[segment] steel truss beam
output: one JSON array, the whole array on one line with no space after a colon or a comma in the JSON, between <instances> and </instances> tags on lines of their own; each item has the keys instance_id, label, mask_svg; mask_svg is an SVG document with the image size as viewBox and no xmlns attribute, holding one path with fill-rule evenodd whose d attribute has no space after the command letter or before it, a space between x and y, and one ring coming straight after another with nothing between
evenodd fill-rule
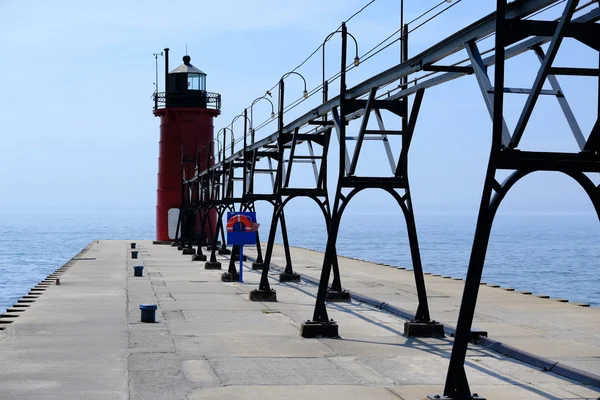
<instances>
[{"instance_id":1,"label":"steel truss beam","mask_svg":"<svg viewBox=\"0 0 600 400\"><path fill-rule=\"evenodd\" d=\"M336 244L340 224L343 213L352 198L361 191L368 188L377 188L387 191L395 198L406 219L411 253L419 303L415 319L405 326L405 334L414 336L420 329L420 334L430 336L443 335L443 326L431 320L429 310L422 268L408 179L408 154L425 90L419 90L415 96L411 112L408 111L408 97L401 100L376 100L378 88L371 88L367 100L350 99L345 95L346 55L346 27L342 23L342 49L340 83L340 98L345 99L332 109L332 118L339 144L339 163L337 188L334 199L323 266L312 320L303 324L301 333L303 337L328 336L337 336L337 324L329 318L326 306L327 292L332 266L337 261ZM369 139L381 141L385 150L390 166L390 173L373 176L357 176L356 172L364 142ZM402 118L402 130L386 130L381 111L386 110ZM351 114L358 115L357 111L361 111L362 119L357 136L347 136L346 131ZM402 147L396 163L388 138L389 135L400 135L402 139ZM368 130L369 119L372 113L376 115L378 130ZM403 60L408 58L406 52L407 28L403 26L404 33ZM347 145L347 141L356 141L351 158ZM402 83L406 84L405 78Z\"/></svg>"},{"instance_id":2,"label":"steel truss beam","mask_svg":"<svg viewBox=\"0 0 600 400\"><path fill-rule=\"evenodd\" d=\"M414 322L427 324L431 323L423 275L408 178L408 153L425 90L418 91L413 102L412 111L408 114L408 98L401 102L402 130L402 147L396 164L388 138L390 132L397 133L398 131L386 131L381 112L381 104L374 103L377 90L373 88L365 105L365 111L356 137L348 137L345 133L346 124L342 122L340 115L346 111L333 108L334 124L340 143L344 143L349 140L357 140L351 158L343 145L340 152L344 157L340 156L341 163L337 187L320 283L312 323L308 329L307 335L311 335L311 329L316 323L331 324L325 305L330 266L337 257L334 251L340 224L343 213L352 198L362 190L370 188L378 188L386 191L394 197L401 208L406 219L411 253L419 303ZM390 163L390 176L356 176L356 171L365 138L374 136L382 142ZM368 130L369 117L373 113L376 117L379 130ZM346 103L351 110L357 108L350 99ZM442 334L442 326L435 324L438 334Z\"/></svg>"},{"instance_id":3,"label":"steel truss beam","mask_svg":"<svg viewBox=\"0 0 600 400\"><path fill-rule=\"evenodd\" d=\"M419 54L345 91L343 98L348 99L358 99L362 96L366 95L374 88L379 88L429 68L434 64L464 49L464 44L473 41L477 41L495 33L495 13L492 13ZM330 115L334 107L338 107L342 97L338 95L320 105L283 127L282 132L289 135L296 129L317 123L316 119ZM517 20L522 19L555 3L560 0L518 0L511 3L507 8L507 19ZM469 73L449 72L426 80L426 88L463 76ZM279 129L276 132L248 146L246 150L263 149L267 146L276 142L279 135ZM386 99L391 100L410 95L424 86L411 86L406 93ZM229 156L226 161L237 160L243 157L243 149ZM577 22L587 22L591 18L600 18L600 10L593 10L587 19ZM516 55L528 50L524 43L518 43L526 47L514 49ZM547 43L548 38L536 38L540 44ZM221 168L218 164L211 168ZM331 124L331 120L325 123Z\"/></svg>"},{"instance_id":4,"label":"steel truss beam","mask_svg":"<svg viewBox=\"0 0 600 400\"><path fill-rule=\"evenodd\" d=\"M552 65L566 33L597 31L598 26L594 24L594 18L581 22L586 16L572 19L579 0L567 0L558 22L550 21L512 21L505 0L498 0L496 23L495 71L494 88L504 88L505 60L510 49L505 49L505 44L530 36L532 31L539 31L540 26L545 30L539 34L550 37L548 51L544 52L538 39L528 41L540 61L540 67L513 133L508 132L504 119L505 90L493 90L493 99L484 89L488 85L477 49L473 42L467 44L470 57L493 121L492 144L479 212L476 229L457 326L443 397L447 399L462 399L479 398L471 392L464 367L468 344L471 339L471 328L493 221L500 204L512 186L526 175L538 171L555 171L564 173L579 183L590 198L600 221L600 190L585 173L590 172L600 172L600 155L594 144L597 139L598 121L586 140L555 75L564 72L570 75L597 76L597 70L592 74L589 69L570 68L566 70ZM577 153L554 153L534 151L521 151L516 148L526 130L527 124L535 108L537 100L547 80L554 92L572 133L581 151ZM500 184L496 179L497 172L502 170L513 171L509 177ZM574 38L598 51L597 47L590 44L592 40L573 33ZM598 14L596 9L590 14ZM584 25L591 23L594 27Z\"/></svg>"},{"instance_id":5,"label":"steel truss beam","mask_svg":"<svg viewBox=\"0 0 600 400\"><path fill-rule=\"evenodd\" d=\"M275 300L276 296L269 283L268 276L277 228L280 223L286 260L284 272L280 276L280 282L299 281L301 277L293 271L291 256L289 249L284 211L285 205L295 197L308 197L315 201L323 213L327 228L330 224L331 216L329 205L326 180L327 174L327 159L331 128L323 129L319 134L307 135L301 134L297 128L291 135L281 133L278 137L275 154L268 158L269 167L268 171L271 175L273 211L264 261L260 266L262 270L259 288L251 293L251 299L260 300ZM296 188L290 187L293 165L306 162L312 164L315 181L315 186L306 188ZM278 126L281 130L283 126L283 104L285 87L283 79L279 82ZM334 282L330 292L342 293L341 280L336 258L332 265L334 272ZM297 155L297 149L302 143L306 143L309 155ZM314 146L321 146L321 155L315 154ZM272 159L277 160L277 168L273 170Z\"/></svg>"}]
</instances>

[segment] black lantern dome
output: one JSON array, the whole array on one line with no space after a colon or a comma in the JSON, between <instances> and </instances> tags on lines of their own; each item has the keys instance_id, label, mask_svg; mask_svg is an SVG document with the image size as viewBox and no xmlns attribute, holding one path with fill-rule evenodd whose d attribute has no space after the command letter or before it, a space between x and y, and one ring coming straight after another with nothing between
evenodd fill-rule
<instances>
[{"instance_id":1,"label":"black lantern dome","mask_svg":"<svg viewBox=\"0 0 600 400\"><path fill-rule=\"evenodd\" d=\"M178 67L169 73L169 91L206 91L206 73L197 68L190 63L191 58L188 54L183 57L183 64Z\"/></svg>"},{"instance_id":2,"label":"black lantern dome","mask_svg":"<svg viewBox=\"0 0 600 400\"><path fill-rule=\"evenodd\" d=\"M166 88L166 107L182 107L211 108L220 109L220 95L216 93L210 93L206 91L206 73L205 73L191 64L191 58L188 54L183 57L183 64L168 73Z\"/></svg>"}]
</instances>

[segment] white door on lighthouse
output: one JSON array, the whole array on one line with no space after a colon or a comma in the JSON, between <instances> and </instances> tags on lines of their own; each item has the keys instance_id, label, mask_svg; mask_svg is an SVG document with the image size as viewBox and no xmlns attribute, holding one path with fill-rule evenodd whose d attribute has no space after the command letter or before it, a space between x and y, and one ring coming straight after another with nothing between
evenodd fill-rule
<instances>
[{"instance_id":1,"label":"white door on lighthouse","mask_svg":"<svg viewBox=\"0 0 600 400\"><path fill-rule=\"evenodd\" d=\"M179 209L177 208L172 208L168 210L168 233L169 239L174 240L177 236L178 231L177 227L179 216Z\"/></svg>"}]
</instances>

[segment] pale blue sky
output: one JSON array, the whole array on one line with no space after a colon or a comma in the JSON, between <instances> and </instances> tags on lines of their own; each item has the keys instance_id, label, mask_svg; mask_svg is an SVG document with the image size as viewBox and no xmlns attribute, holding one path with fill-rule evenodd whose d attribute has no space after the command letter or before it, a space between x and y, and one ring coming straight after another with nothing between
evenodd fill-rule
<instances>
[{"instance_id":1,"label":"pale blue sky","mask_svg":"<svg viewBox=\"0 0 600 400\"><path fill-rule=\"evenodd\" d=\"M155 204L159 120L153 117L151 96L155 72L152 54L171 47L171 69L180 65L186 43L194 65L208 73L207 90L222 93L223 114L215 120L215 132L278 81L279 77L299 64L340 23L368 1L364 0L242 1L237 0L164 2L155 0L55 1L0 0L0 33L3 55L0 63L2 139L0 153L0 210L123 210L153 211ZM473 75L427 91L411 152L410 169L416 211L424 213L477 212L491 137L491 123ZM592 213L592 207L582 190L568 178L557 174L540 173L525 179L512 190L500 211L514 213ZM575 143L554 98L542 98L522 142L522 148L562 151L576 151ZM410 51L413 55L492 10L496 1L464 0L445 15L412 34ZM349 31L358 39L361 55L398 28L399 0L378 0L348 24ZM587 136L595 119L597 82L590 78L561 78L561 84ZM399 57L397 44L349 73L349 87L395 63ZM507 86L529 87L538 62L532 53L508 64ZM597 54L569 40L555 63L561 66L597 66ZM379 210L392 202L376 190L360 195L350 209ZM359 170L366 173L386 164L381 146L369 145ZM309 89L318 86L321 80L321 58L319 53L299 71L307 78ZM327 44L327 76L333 75L339 68L339 37L334 38ZM406 21L439 1L406 0ZM524 95L507 98L507 119L510 126L515 123ZM286 99L293 100L301 95L300 79L288 78ZM313 107L321 96L315 96L285 117L288 121ZM255 106L255 121L267 120L271 110L265 101ZM260 138L275 131L272 124L256 134ZM160 86L163 82L162 62L160 58Z\"/></svg>"}]
</instances>

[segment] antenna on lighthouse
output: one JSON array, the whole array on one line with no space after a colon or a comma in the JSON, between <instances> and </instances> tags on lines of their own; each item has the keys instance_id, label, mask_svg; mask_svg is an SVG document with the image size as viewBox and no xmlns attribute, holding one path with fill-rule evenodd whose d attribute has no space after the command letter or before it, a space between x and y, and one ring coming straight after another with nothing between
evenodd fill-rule
<instances>
[{"instance_id":1,"label":"antenna on lighthouse","mask_svg":"<svg viewBox=\"0 0 600 400\"><path fill-rule=\"evenodd\" d=\"M155 86L155 90L158 91L158 56L160 56L162 57L164 53L162 51L159 53L153 53L153 55L155 59L155 75L156 73L155 80L154 84Z\"/></svg>"},{"instance_id":2,"label":"antenna on lighthouse","mask_svg":"<svg viewBox=\"0 0 600 400\"><path fill-rule=\"evenodd\" d=\"M158 83L159 85L158 78L158 56L163 56L163 52L162 51L159 53L153 53L153 55L155 59L155 83L154 81L155 89L154 94L153 94L155 102L155 109L157 108L158 96Z\"/></svg>"}]
</instances>

